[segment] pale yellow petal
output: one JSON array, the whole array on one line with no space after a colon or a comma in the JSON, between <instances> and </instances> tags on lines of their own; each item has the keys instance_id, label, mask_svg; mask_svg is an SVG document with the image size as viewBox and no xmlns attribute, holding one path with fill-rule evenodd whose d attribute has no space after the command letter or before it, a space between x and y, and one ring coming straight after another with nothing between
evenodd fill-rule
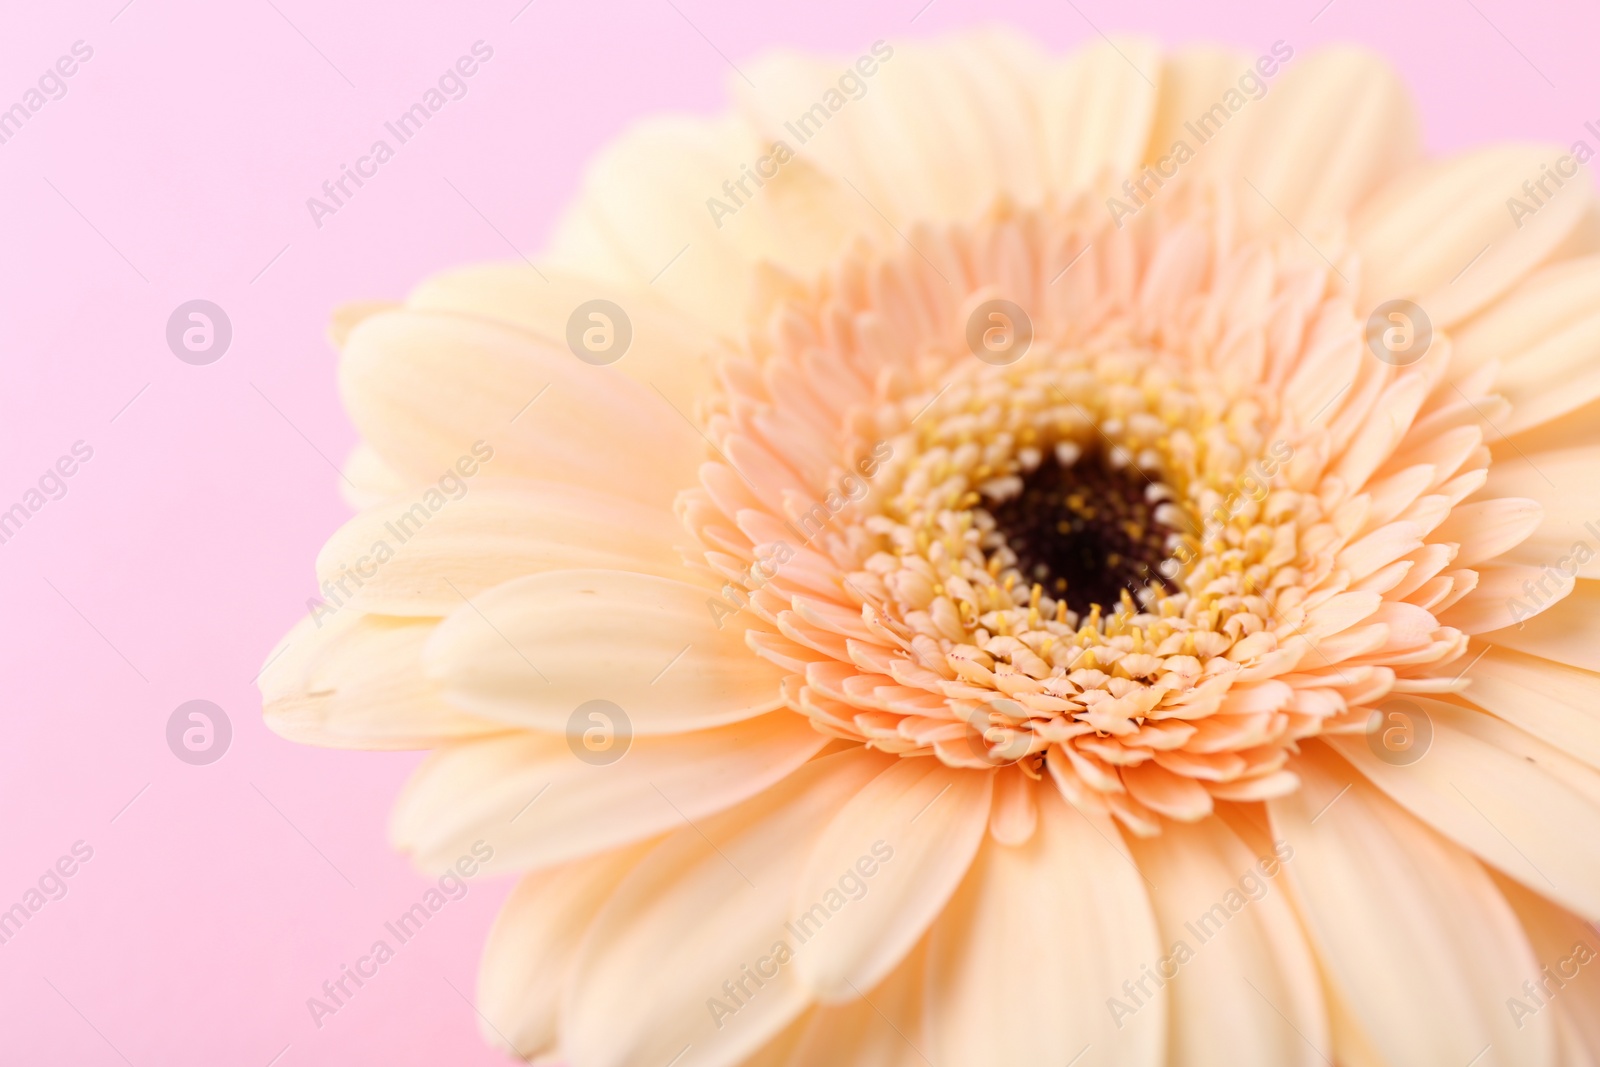
<instances>
[{"instance_id":1,"label":"pale yellow petal","mask_svg":"<svg viewBox=\"0 0 1600 1067\"><path fill-rule=\"evenodd\" d=\"M362 322L351 334L340 365L341 390L353 421L385 462L417 486L434 485L467 467L501 476L542 478L580 485L604 485L610 492L667 505L680 487L690 484L707 447L703 438L663 397L611 367L593 365L512 329L464 317L404 311L378 314Z\"/></svg>"},{"instance_id":2,"label":"pale yellow petal","mask_svg":"<svg viewBox=\"0 0 1600 1067\"><path fill-rule=\"evenodd\" d=\"M795 976L795 958L809 951L790 896L810 846L840 809L893 758L856 748L811 763L768 791L728 811L675 832L625 879L598 918L577 962L562 1014L565 1048L575 1062L603 1067L675 1061L682 1067L720 1067L739 1063L793 1021L812 999ZM875 888L874 860L836 875L834 889L846 910Z\"/></svg>"},{"instance_id":3,"label":"pale yellow petal","mask_svg":"<svg viewBox=\"0 0 1600 1067\"><path fill-rule=\"evenodd\" d=\"M1362 735L1331 737L1329 743L1372 782L1426 824L1510 876L1589 918L1600 917L1600 854L1591 845L1600 838L1600 774L1507 723L1479 711L1420 696L1409 697L1431 721L1431 744L1416 762L1401 766L1376 758Z\"/></svg>"},{"instance_id":4,"label":"pale yellow petal","mask_svg":"<svg viewBox=\"0 0 1600 1067\"><path fill-rule=\"evenodd\" d=\"M1484 870L1469 854L1440 837L1369 785L1356 770L1313 744L1293 765L1306 784L1299 792L1267 802L1273 830L1293 853L1282 866L1345 1027L1335 1032L1334 1060L1377 1064L1471 1063L1536 1067L1552 1063L1553 1041L1549 1029L1516 1027L1503 1002L1533 965L1533 955L1517 921ZM1433 759L1432 751L1421 762L1398 771L1413 772Z\"/></svg>"},{"instance_id":5,"label":"pale yellow petal","mask_svg":"<svg viewBox=\"0 0 1600 1067\"><path fill-rule=\"evenodd\" d=\"M985 834L991 800L993 773L954 769L926 758L899 760L865 787L829 826L812 851L793 897L796 914L813 913L815 905L863 855L880 858L880 869L870 894L828 919L796 961L800 978L822 1003L846 1002L881 981L919 940L955 890Z\"/></svg>"},{"instance_id":6,"label":"pale yellow petal","mask_svg":"<svg viewBox=\"0 0 1600 1067\"><path fill-rule=\"evenodd\" d=\"M1472 663L1466 676L1471 682L1464 695L1475 704L1600 771L1600 674L1507 649L1489 649Z\"/></svg>"},{"instance_id":7,"label":"pale yellow petal","mask_svg":"<svg viewBox=\"0 0 1600 1067\"><path fill-rule=\"evenodd\" d=\"M477 1004L483 1039L521 1058L557 1054L559 1008L580 945L595 917L624 877L652 846L645 843L596 855L524 877L504 903L490 931L479 970Z\"/></svg>"},{"instance_id":8,"label":"pale yellow petal","mask_svg":"<svg viewBox=\"0 0 1600 1067\"><path fill-rule=\"evenodd\" d=\"M446 616L462 606L464 600L517 577L544 571L597 568L632 570L681 579L689 576L675 545L685 540L684 528L669 511L619 498L598 490L558 483L499 479L456 478L442 499L412 492L369 509L340 528L317 556L318 579L344 587L357 609L380 614Z\"/></svg>"},{"instance_id":9,"label":"pale yellow petal","mask_svg":"<svg viewBox=\"0 0 1600 1067\"><path fill-rule=\"evenodd\" d=\"M636 735L676 733L748 719L783 706L780 687L785 671L752 653L744 639L754 613L713 612L721 594L704 586L633 572L609 570L562 570L517 578L475 597L444 621L425 652L425 669L453 704L488 718L557 734L568 730L576 708L592 700L606 700L619 707Z\"/></svg>"},{"instance_id":10,"label":"pale yellow petal","mask_svg":"<svg viewBox=\"0 0 1600 1067\"><path fill-rule=\"evenodd\" d=\"M1518 220L1507 208L1507 196L1518 191L1523 181L1540 176L1540 164L1552 162L1565 153L1559 147L1534 145L1485 148L1417 168L1389 184L1362 207L1354 219L1354 240L1362 258L1362 304L1368 308L1393 298L1415 299L1436 327L1448 327L1483 307L1547 260L1589 208L1594 197L1584 172L1564 185L1534 216Z\"/></svg>"},{"instance_id":11,"label":"pale yellow petal","mask_svg":"<svg viewBox=\"0 0 1600 1067\"><path fill-rule=\"evenodd\" d=\"M1115 1018L1105 1000L1163 954L1143 881L1136 867L1105 845L1118 834L1108 817L1071 810L1055 789L1041 789L1037 830L1021 848L986 840L960 888L929 933L926 1006L929 1061L936 1063L1066 1063L1075 1061L1080 1067L1157 1065L1165 1061L1167 1005L1160 996L1131 1018ZM1055 903L1041 904L1041 886Z\"/></svg>"},{"instance_id":12,"label":"pale yellow petal","mask_svg":"<svg viewBox=\"0 0 1600 1067\"><path fill-rule=\"evenodd\" d=\"M774 784L800 767L828 742L800 716L784 711L724 727L689 734L636 738L617 761L600 765L578 757L563 736L520 733L439 748L415 773L395 807L390 832L394 845L410 852L424 870L452 863L481 839L495 852L485 868L497 872L547 867L648 838L728 808Z\"/></svg>"},{"instance_id":13,"label":"pale yellow petal","mask_svg":"<svg viewBox=\"0 0 1600 1067\"><path fill-rule=\"evenodd\" d=\"M1160 958L1147 961L1107 993L1117 1001L1116 1016L1126 1025L1136 1024L1143 1013L1161 1011L1160 995L1166 998L1169 1032L1169 1063L1177 1067L1256 1065L1263 1067L1312 1067L1332 1059L1326 1014L1316 965L1286 895L1276 857L1259 857L1218 817L1190 824L1165 823L1159 836L1128 841L1142 871L1152 886L1150 897L1164 948Z\"/></svg>"},{"instance_id":14,"label":"pale yellow petal","mask_svg":"<svg viewBox=\"0 0 1600 1067\"><path fill-rule=\"evenodd\" d=\"M505 726L466 713L446 702L436 686L421 675L421 651L440 620L433 618L407 619L365 615L354 609L338 610L320 604L312 615L300 621L274 650L259 678L266 724L283 737L302 743L345 748L398 749L428 748L456 739L499 733Z\"/></svg>"}]
</instances>

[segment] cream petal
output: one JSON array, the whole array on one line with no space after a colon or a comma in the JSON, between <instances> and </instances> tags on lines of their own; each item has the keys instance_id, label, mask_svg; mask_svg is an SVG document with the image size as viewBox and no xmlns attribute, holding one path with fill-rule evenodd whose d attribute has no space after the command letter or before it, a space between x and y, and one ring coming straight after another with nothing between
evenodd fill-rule
<instances>
[{"instance_id":1,"label":"cream petal","mask_svg":"<svg viewBox=\"0 0 1600 1067\"><path fill-rule=\"evenodd\" d=\"M780 1037L742 1067L812 1067L821 1063L833 1067L925 1067L929 1063L922 1035L922 998L923 952L920 945L879 985L856 1000L838 1005L821 1005L811 1008Z\"/></svg>"},{"instance_id":2,"label":"cream petal","mask_svg":"<svg viewBox=\"0 0 1600 1067\"><path fill-rule=\"evenodd\" d=\"M1574 604L1575 594L1591 583L1578 583L1575 591L1573 578L1531 565L1498 562L1479 566L1475 572L1446 572L1446 576L1454 575L1457 580L1476 573L1476 583L1461 597L1439 611L1438 622L1471 635L1482 635L1487 642L1526 649L1555 658L1563 658L1554 650L1573 647L1574 642L1555 639L1545 642L1541 637L1559 631L1562 636L1571 636L1561 625L1587 598ZM1541 582L1547 592L1536 592Z\"/></svg>"},{"instance_id":3,"label":"cream petal","mask_svg":"<svg viewBox=\"0 0 1600 1067\"><path fill-rule=\"evenodd\" d=\"M1118 181L1136 174L1148 147L1162 82L1162 62L1159 48L1149 40L1093 41L1054 66L1041 85L1039 105L1051 187L1061 192L1090 188L1107 177Z\"/></svg>"},{"instance_id":4,"label":"cream petal","mask_svg":"<svg viewBox=\"0 0 1600 1067\"><path fill-rule=\"evenodd\" d=\"M1123 768L1121 774L1124 783L1132 796L1147 807L1171 818L1184 821L1194 821L1212 813L1212 795L1192 776L1175 773L1156 763L1145 763L1137 766Z\"/></svg>"},{"instance_id":5,"label":"cream petal","mask_svg":"<svg viewBox=\"0 0 1600 1067\"><path fill-rule=\"evenodd\" d=\"M864 856L878 856L881 865L870 893L832 916L810 941L796 963L800 979L824 1003L846 1002L880 982L910 950L941 911L970 864L987 827L994 778L993 772L950 768L933 759L899 759L858 794L833 821L812 850L793 900L795 914L804 916L834 888L840 876Z\"/></svg>"},{"instance_id":6,"label":"cream petal","mask_svg":"<svg viewBox=\"0 0 1600 1067\"><path fill-rule=\"evenodd\" d=\"M1317 967L1282 889L1265 872L1280 870L1272 857L1259 857L1219 817L1188 824L1166 823L1160 836L1128 841L1142 871L1153 886L1149 895L1166 952L1123 979L1130 985L1108 990L1121 1006L1117 1014L1127 1026L1153 1007L1148 995L1158 989L1167 999L1171 1065L1322 1065L1329 1061L1330 1040Z\"/></svg>"},{"instance_id":7,"label":"cream petal","mask_svg":"<svg viewBox=\"0 0 1600 1067\"><path fill-rule=\"evenodd\" d=\"M1600 965L1600 940L1595 929L1581 919L1511 880L1494 879L1519 919L1541 969L1537 975L1516 976L1532 986L1521 984L1509 991L1505 1009L1523 1024L1553 1008L1563 1054L1557 1060L1564 1065L1594 1064L1600 1056Z\"/></svg>"},{"instance_id":8,"label":"cream petal","mask_svg":"<svg viewBox=\"0 0 1600 1067\"><path fill-rule=\"evenodd\" d=\"M461 607L463 600L518 577L543 571L596 568L634 570L682 580L690 575L674 545L685 538L683 527L669 511L636 503L597 490L551 482L462 480L460 489L434 510L419 496L402 496L360 514L334 534L317 557L318 579L332 583L344 582L354 595L348 603L373 614L445 616Z\"/></svg>"},{"instance_id":9,"label":"cream petal","mask_svg":"<svg viewBox=\"0 0 1600 1067\"><path fill-rule=\"evenodd\" d=\"M1043 78L1043 59L1028 41L997 30L956 39L929 43L876 43L867 62L871 76L848 75L865 86L859 97L846 99L837 92L852 60L824 62L787 53L772 54L747 68L752 84L733 83L744 111L767 138L783 139L799 157L839 183L842 190L897 226L971 218L1005 192L1021 199L1040 190L1039 123L1027 84Z\"/></svg>"},{"instance_id":10,"label":"cream petal","mask_svg":"<svg viewBox=\"0 0 1600 1067\"><path fill-rule=\"evenodd\" d=\"M1431 744L1422 757L1409 765L1395 765L1376 758L1362 735L1330 737L1328 742L1373 783L1425 823L1515 879L1590 918L1600 917L1600 855L1589 844L1600 839L1600 775L1511 725L1479 711L1412 694L1408 696L1431 720Z\"/></svg>"},{"instance_id":11,"label":"cream petal","mask_svg":"<svg viewBox=\"0 0 1600 1067\"><path fill-rule=\"evenodd\" d=\"M405 478L388 466L371 446L362 441L353 449L343 468L340 488L346 503L359 510L376 506L404 492L408 487Z\"/></svg>"},{"instance_id":12,"label":"cream petal","mask_svg":"<svg viewBox=\"0 0 1600 1067\"><path fill-rule=\"evenodd\" d=\"M579 947L595 917L627 873L636 866L651 846L647 843L592 856L524 877L505 901L488 936L478 975L478 1009L483 1039L522 1059L557 1052L560 999L569 982Z\"/></svg>"},{"instance_id":13,"label":"cream petal","mask_svg":"<svg viewBox=\"0 0 1600 1067\"><path fill-rule=\"evenodd\" d=\"M703 394L712 380L711 335L706 326L660 297L654 287L634 281L604 280L568 273L550 264L537 273L524 262L473 264L434 276L419 284L408 297L407 306L416 311L481 318L513 328L559 352L569 344L567 330L575 316L581 324L593 324L579 308L599 298L615 303L627 316L632 338L624 354L613 366L647 387L659 388L687 413L692 411L695 398Z\"/></svg>"},{"instance_id":14,"label":"cream petal","mask_svg":"<svg viewBox=\"0 0 1600 1067\"><path fill-rule=\"evenodd\" d=\"M1592 474L1600 465L1600 446L1578 444L1553 450L1519 452L1509 449L1490 466L1485 484L1475 497L1485 499L1513 496L1537 499L1544 511L1543 520L1526 542L1514 549L1510 558L1541 568L1549 567L1585 578L1600 578L1600 482Z\"/></svg>"},{"instance_id":15,"label":"cream petal","mask_svg":"<svg viewBox=\"0 0 1600 1067\"><path fill-rule=\"evenodd\" d=\"M594 366L518 331L480 320L411 311L376 314L352 331L340 365L341 389L353 422L385 461L419 487L475 471L500 476L541 478L579 485L603 485L616 494L669 506L676 491L692 484L707 445L697 430L661 396L610 367Z\"/></svg>"},{"instance_id":16,"label":"cream petal","mask_svg":"<svg viewBox=\"0 0 1600 1067\"><path fill-rule=\"evenodd\" d=\"M1543 507L1537 500L1522 498L1496 498L1457 506L1433 532L1429 539L1440 542L1453 542L1460 545L1460 551L1452 562L1455 567L1470 567L1494 558L1522 543L1539 527L1543 519Z\"/></svg>"},{"instance_id":17,"label":"cream petal","mask_svg":"<svg viewBox=\"0 0 1600 1067\"><path fill-rule=\"evenodd\" d=\"M1503 1000L1532 965L1533 956L1516 920L1484 870L1467 853L1438 836L1361 779L1356 772L1313 744L1292 765L1307 783L1301 791L1267 802L1273 829L1293 854L1282 866L1347 1032L1336 1031L1335 1057L1348 1062L1400 1064L1456 1063L1536 1065L1552 1063L1551 1033L1538 1028L1516 1029ZM1433 758L1432 752L1419 763L1399 770L1414 771Z\"/></svg>"},{"instance_id":18,"label":"cream petal","mask_svg":"<svg viewBox=\"0 0 1600 1067\"><path fill-rule=\"evenodd\" d=\"M712 589L667 578L616 570L551 571L515 579L479 595L444 621L424 652L424 670L452 703L482 716L551 733L566 732L578 707L592 700L611 700L628 717L634 735L673 733L730 723L772 711L784 704L779 688L786 671L755 655L745 644L745 632L755 613L734 614ZM713 613L708 604L722 604L722 616Z\"/></svg>"},{"instance_id":19,"label":"cream petal","mask_svg":"<svg viewBox=\"0 0 1600 1067\"><path fill-rule=\"evenodd\" d=\"M562 736L520 733L440 748L418 769L397 802L391 821L391 840L426 869L452 863L481 839L496 852L485 867L495 872L547 867L647 838L728 808L778 782L804 764L828 742L801 716L782 710L759 718L691 734L635 738L622 757L609 765L596 765L578 757Z\"/></svg>"},{"instance_id":20,"label":"cream petal","mask_svg":"<svg viewBox=\"0 0 1600 1067\"><path fill-rule=\"evenodd\" d=\"M1279 211L1304 230L1338 223L1375 189L1412 164L1420 148L1418 121L1409 94L1391 65L1378 55L1354 48L1329 48L1287 63L1261 103L1245 105L1261 109L1238 162L1241 171L1261 194L1240 193L1240 204L1258 225L1277 221ZM1236 69L1234 87L1247 68Z\"/></svg>"},{"instance_id":21,"label":"cream petal","mask_svg":"<svg viewBox=\"0 0 1600 1067\"><path fill-rule=\"evenodd\" d=\"M624 880L595 922L576 965L562 1015L564 1049L574 1062L599 1067L675 1061L680 1067L720 1067L738 1063L788 1025L811 1001L795 974L795 958L806 955L806 945L794 929L791 892L811 845L841 808L893 759L858 747L810 763L768 791L714 817L674 833ZM852 890L872 891L865 867L848 871Z\"/></svg>"},{"instance_id":22,"label":"cream petal","mask_svg":"<svg viewBox=\"0 0 1600 1067\"><path fill-rule=\"evenodd\" d=\"M1553 604L1540 591L1541 587L1558 595L1571 579L1552 569L1539 570L1530 567L1516 575L1524 580L1508 583L1501 596L1502 622L1509 621L1517 623L1482 633L1482 639L1489 643L1590 670L1600 670L1600 581L1577 580L1570 595ZM1523 582L1530 582L1534 591L1530 593ZM1532 609L1540 612L1533 617L1526 617Z\"/></svg>"},{"instance_id":23,"label":"cream petal","mask_svg":"<svg viewBox=\"0 0 1600 1067\"><path fill-rule=\"evenodd\" d=\"M1496 360L1501 364L1495 387L1513 406L1509 418L1497 426L1502 433L1515 434L1562 416L1600 397L1600 306L1600 256L1588 256L1548 266L1538 271L1454 335L1453 374L1460 375Z\"/></svg>"},{"instance_id":24,"label":"cream petal","mask_svg":"<svg viewBox=\"0 0 1600 1067\"><path fill-rule=\"evenodd\" d=\"M1076 813L1053 789L1041 789L1036 833L1020 848L986 840L961 886L929 932L925 1002L928 1062L944 1064L1000 1064L1157 1065L1165 1060L1165 1003L1120 1020L1106 1010L1105 998L1163 954L1144 885L1133 865L1106 853L1104 840L1118 837L1108 816ZM1041 887L1048 887L1048 901L1040 899Z\"/></svg>"},{"instance_id":25,"label":"cream petal","mask_svg":"<svg viewBox=\"0 0 1600 1067\"><path fill-rule=\"evenodd\" d=\"M1482 149L1413 169L1383 189L1360 209L1354 220L1353 235L1363 263L1362 306L1369 308L1388 299L1412 298L1422 307L1435 327L1447 327L1466 318L1527 275L1554 252L1589 209L1594 198L1587 178L1570 181L1531 218L1515 219L1506 207L1506 192L1540 175L1540 166L1565 154L1558 146L1501 146Z\"/></svg>"},{"instance_id":26,"label":"cream petal","mask_svg":"<svg viewBox=\"0 0 1600 1067\"><path fill-rule=\"evenodd\" d=\"M1471 684L1464 695L1475 704L1600 771L1600 674L1507 649L1487 649L1472 665L1467 674Z\"/></svg>"},{"instance_id":27,"label":"cream petal","mask_svg":"<svg viewBox=\"0 0 1600 1067\"><path fill-rule=\"evenodd\" d=\"M1036 829L1038 816L1038 796L1034 781L1018 767L1012 766L997 771L988 831L998 841L1010 846L1019 846L1027 842Z\"/></svg>"},{"instance_id":28,"label":"cream petal","mask_svg":"<svg viewBox=\"0 0 1600 1067\"><path fill-rule=\"evenodd\" d=\"M714 332L732 335L742 330L759 293L758 261L768 260L793 273L810 274L820 269L854 232L872 231L877 221L847 188L820 180L810 165L810 146L800 150L800 159L786 159L772 151L774 138L787 140L790 154L797 148L793 135L760 131L737 115L707 119L675 115L641 121L609 144L591 164L579 199L553 236L547 262L559 270L646 287ZM839 77L839 71L830 68L811 90L812 102ZM811 200L812 210L797 217L782 209Z\"/></svg>"},{"instance_id":29,"label":"cream petal","mask_svg":"<svg viewBox=\"0 0 1600 1067\"><path fill-rule=\"evenodd\" d=\"M422 677L421 650L436 628L438 619L405 619L363 615L353 609L328 615L321 611L299 622L275 649L259 677L265 721L280 736L302 743L345 748L392 749L428 748L457 739L501 732L503 725L464 713L446 702L435 685Z\"/></svg>"},{"instance_id":30,"label":"cream petal","mask_svg":"<svg viewBox=\"0 0 1600 1067\"><path fill-rule=\"evenodd\" d=\"M1185 126L1201 117L1231 89L1237 90L1239 79L1253 64L1255 58L1245 53L1207 47L1183 48L1165 58L1158 78L1153 72L1150 77L1158 83L1158 99L1152 119L1144 160L1150 164L1169 154L1177 141L1182 140L1193 149L1196 138ZM1216 173L1224 172L1237 160L1245 146L1243 137L1229 137L1210 140L1189 166L1193 169Z\"/></svg>"}]
</instances>

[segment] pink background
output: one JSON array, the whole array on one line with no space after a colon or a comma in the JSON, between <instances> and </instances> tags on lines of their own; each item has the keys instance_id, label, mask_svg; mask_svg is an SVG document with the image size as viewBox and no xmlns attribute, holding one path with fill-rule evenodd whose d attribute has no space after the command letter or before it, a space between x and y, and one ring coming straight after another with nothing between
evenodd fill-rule
<instances>
[{"instance_id":1,"label":"pink background","mask_svg":"<svg viewBox=\"0 0 1600 1067\"><path fill-rule=\"evenodd\" d=\"M350 298L397 298L424 275L451 264L511 255L496 229L525 253L536 254L592 153L634 117L658 110L715 111L733 63L780 43L854 56L877 38L896 42L986 20L1013 22L1059 51L1105 32L1146 32L1172 43L1208 38L1262 51L1280 37L1301 51L1330 40L1360 40L1391 57L1414 87L1434 151L1514 137L1571 143L1600 112L1595 20L1550 0L1479 0L1397 5L1387 0L1233 2L1197 12L1189 3L1083 0L1073 5L936 0L912 22L922 0L785 4L642 0L633 3L485 0L447 5L248 0L97 0L11 6L0 39L0 107L8 106L80 38L95 54L17 136L1 146L0 350L7 360L0 402L0 511L82 438L95 455L0 552L6 735L0 757L0 909L12 904L78 839L94 856L0 953L0 1059L7 1063L246 1065L506 1063L479 1040L470 998L481 941L510 882L475 882L319 1031L305 1003L428 884L385 844L388 807L418 755L322 751L285 743L262 726L253 678L276 639L305 611L315 550L348 514L325 456L342 463L355 439L336 397L333 354L322 335L329 307ZM451 103L319 231L304 203L479 38L495 49L463 99ZM233 747L213 766L187 766L166 749L164 725L176 705L200 697L224 706L233 723ZM212 366L186 366L165 347L165 322L176 305L198 297L219 303L233 320L232 349Z\"/></svg>"}]
</instances>

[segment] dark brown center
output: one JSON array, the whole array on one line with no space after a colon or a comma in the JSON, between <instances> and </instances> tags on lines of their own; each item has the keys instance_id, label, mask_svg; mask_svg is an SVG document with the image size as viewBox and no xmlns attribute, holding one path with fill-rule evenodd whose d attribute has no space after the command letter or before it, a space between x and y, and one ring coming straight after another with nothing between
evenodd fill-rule
<instances>
[{"instance_id":1,"label":"dark brown center","mask_svg":"<svg viewBox=\"0 0 1600 1067\"><path fill-rule=\"evenodd\" d=\"M1066 601L1069 609L1083 617L1098 603L1104 616L1115 611L1125 588L1138 600L1138 593L1152 585L1170 591L1173 587L1161 571L1172 529L1154 516L1160 501L1150 500L1153 482L1131 465L1115 468L1101 451L1091 451L1067 466L1051 455L1023 478L1022 492L988 508L1025 581L1041 585L1045 594ZM1170 576L1175 564L1165 564Z\"/></svg>"}]
</instances>

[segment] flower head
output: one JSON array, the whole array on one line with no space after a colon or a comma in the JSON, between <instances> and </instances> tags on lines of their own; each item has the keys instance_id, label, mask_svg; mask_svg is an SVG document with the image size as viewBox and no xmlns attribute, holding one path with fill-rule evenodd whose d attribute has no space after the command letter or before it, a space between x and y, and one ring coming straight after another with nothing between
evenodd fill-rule
<instances>
[{"instance_id":1,"label":"flower head","mask_svg":"<svg viewBox=\"0 0 1600 1067\"><path fill-rule=\"evenodd\" d=\"M754 68L733 117L646 124L606 151L542 265L472 268L425 282L402 307L357 307L336 325L347 404L366 441L347 472L363 509L318 558L324 594L263 675L269 723L289 737L330 745L436 748L399 803L393 835L431 869L485 844L491 869L526 872L491 936L479 989L486 1035L520 1055L588 1065L883 1063L1568 1063L1596 1053L1593 919L1600 918L1600 744L1593 577L1600 508L1593 486L1600 244L1582 153L1511 147L1422 161L1408 101L1386 66L1362 53L1159 53L1133 42L1050 59L1005 33L914 46L875 45L847 65L779 55Z\"/></svg>"}]
</instances>

